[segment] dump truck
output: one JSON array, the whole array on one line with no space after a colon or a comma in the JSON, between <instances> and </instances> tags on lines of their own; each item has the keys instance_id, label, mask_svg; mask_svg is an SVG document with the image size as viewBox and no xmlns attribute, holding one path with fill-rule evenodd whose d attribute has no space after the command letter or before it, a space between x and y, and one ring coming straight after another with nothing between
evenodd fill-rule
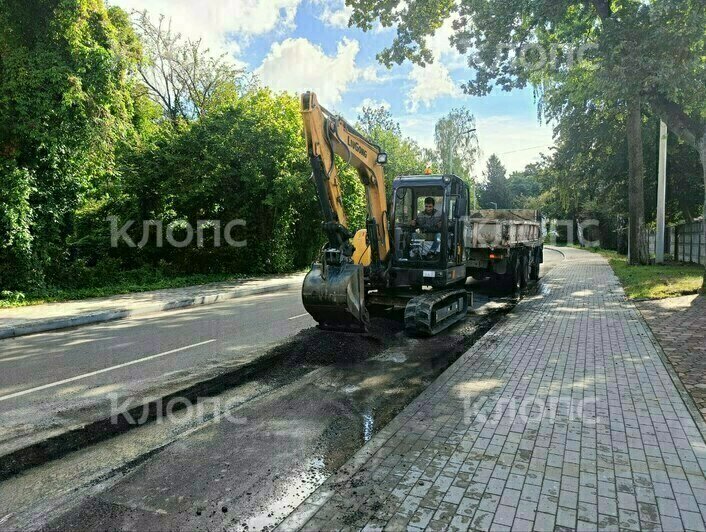
<instances>
[{"instance_id":1,"label":"dump truck","mask_svg":"<svg viewBox=\"0 0 706 532\"><path fill-rule=\"evenodd\" d=\"M524 209L489 209L485 210L472 210L464 224L464 236L465 244L470 250L467 265L467 274L478 280L490 278L504 288L519 289L526 287L529 280L538 280L540 268L543 258L544 225L540 211Z\"/></svg>"}]
</instances>

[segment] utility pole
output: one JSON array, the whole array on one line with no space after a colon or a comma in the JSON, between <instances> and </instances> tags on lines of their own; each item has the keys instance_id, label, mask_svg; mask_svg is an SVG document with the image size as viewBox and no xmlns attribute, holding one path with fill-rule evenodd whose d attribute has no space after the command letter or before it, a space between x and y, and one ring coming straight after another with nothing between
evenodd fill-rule
<instances>
[{"instance_id":1,"label":"utility pole","mask_svg":"<svg viewBox=\"0 0 706 532\"><path fill-rule=\"evenodd\" d=\"M656 263L660 264L664 263L665 232L665 214L666 192L667 145L668 139L668 130L665 123L661 120L660 125L659 154L658 177L657 212L656 249Z\"/></svg>"}]
</instances>

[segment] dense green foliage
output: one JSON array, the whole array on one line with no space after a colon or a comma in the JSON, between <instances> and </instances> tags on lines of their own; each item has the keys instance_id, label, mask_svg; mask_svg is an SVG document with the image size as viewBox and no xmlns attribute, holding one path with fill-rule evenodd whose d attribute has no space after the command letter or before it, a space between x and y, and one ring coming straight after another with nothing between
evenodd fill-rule
<instances>
[{"instance_id":1,"label":"dense green foliage","mask_svg":"<svg viewBox=\"0 0 706 532\"><path fill-rule=\"evenodd\" d=\"M98 0L4 0L0 13L0 171L4 199L0 204L0 287L11 288L39 286L70 259L66 244L72 230L74 213L88 195L100 192L106 185L114 168L117 147L133 134L134 86L128 75L139 54L139 45L124 13L115 9L109 11Z\"/></svg>"},{"instance_id":2,"label":"dense green foliage","mask_svg":"<svg viewBox=\"0 0 706 532\"><path fill-rule=\"evenodd\" d=\"M0 287L6 299L21 298L17 290L41 296L63 289L75 290L107 285L154 286L158 276L176 277L186 273L257 273L290 271L304 267L315 257L322 242L319 211L311 182L297 98L247 86L223 75L227 67L219 67L219 79L206 67L199 70L210 88L205 96L185 93L179 106L197 109L192 118L174 115L142 82L152 58L143 56L142 46L127 14L116 8L106 9L102 0L3 0L0 16L0 164L3 194L0 203ZM186 248L159 244L155 226L142 227L148 219L161 224L163 243L168 226L177 242L188 236L187 224L196 229L199 220L218 220L221 226L219 246L212 226L203 229L204 241L193 240ZM352 225L363 226L365 216L360 183L352 171L342 172ZM244 220L229 233L235 241L246 241L246 247L229 246L224 240L224 227L232 220ZM113 247L109 217L115 217L117 228L133 223ZM201 65L213 64L195 49L191 57ZM127 277L138 281L118 282L124 272L138 272Z\"/></svg>"},{"instance_id":3,"label":"dense green foliage","mask_svg":"<svg viewBox=\"0 0 706 532\"><path fill-rule=\"evenodd\" d=\"M200 44L184 41L160 21L154 24L144 13L132 17L117 8L106 9L103 0L0 0L0 177L3 183L0 204L0 300L14 304L182 285L192 276L193 282L251 274L287 272L302 269L315 259L323 242L320 211L310 176L298 99L257 87L247 75L227 62L227 58L210 57ZM423 171L422 151L412 140L403 138L396 123L385 112L369 119L366 132L389 153L388 177ZM365 193L356 172L339 159L349 229L365 227ZM170 81L167 99L155 77L166 72ZM169 245L169 238L188 245Z\"/></svg>"},{"instance_id":4,"label":"dense green foliage","mask_svg":"<svg viewBox=\"0 0 706 532\"><path fill-rule=\"evenodd\" d=\"M222 232L230 221L242 218L247 226L233 230L233 239L247 240L247 248L229 246L222 238L219 246L214 241L214 229L205 229L203 246L199 247L194 243L183 248L171 246L157 247L155 234L140 252L140 258L154 264L164 260L179 271L215 272L285 272L304 265L311 260L320 244L318 207L308 177L311 172L302 135L298 101L295 97L271 94L268 90L256 90L243 95L233 103L207 114L198 121L183 124L176 129L166 128L158 138L147 146L130 154L124 177L125 189L118 205L112 201L106 213L116 210L128 219L143 220L161 220L165 229L168 224L188 223L195 229L199 220L219 220ZM135 249L124 246L119 249L126 264L135 260ZM135 224L133 241L138 243L143 233L141 224ZM182 230L176 240L186 238Z\"/></svg>"}]
</instances>

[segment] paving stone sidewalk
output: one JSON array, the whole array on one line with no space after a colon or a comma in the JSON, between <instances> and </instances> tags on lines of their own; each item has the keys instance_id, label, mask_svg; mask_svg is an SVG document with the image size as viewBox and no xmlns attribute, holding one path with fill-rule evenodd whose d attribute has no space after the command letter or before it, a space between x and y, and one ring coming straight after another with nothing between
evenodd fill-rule
<instances>
[{"instance_id":1,"label":"paving stone sidewalk","mask_svg":"<svg viewBox=\"0 0 706 532\"><path fill-rule=\"evenodd\" d=\"M633 304L629 303L607 262L597 254L567 249L567 259L544 279L535 295L524 300L303 503L279 527L284 529L488 530L624 529L705 530L706 513L706 442L684 399L672 379L652 334Z\"/></svg>"},{"instance_id":2,"label":"paving stone sidewalk","mask_svg":"<svg viewBox=\"0 0 706 532\"><path fill-rule=\"evenodd\" d=\"M702 415L706 419L706 296L691 295L654 301L638 302L637 306L658 340L670 362L694 400Z\"/></svg>"}]
</instances>

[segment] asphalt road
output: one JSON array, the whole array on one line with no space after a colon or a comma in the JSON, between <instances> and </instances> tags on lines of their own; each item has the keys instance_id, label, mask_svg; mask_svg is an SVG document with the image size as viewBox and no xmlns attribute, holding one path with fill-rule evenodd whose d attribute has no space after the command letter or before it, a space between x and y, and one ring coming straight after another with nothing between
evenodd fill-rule
<instances>
[{"instance_id":1,"label":"asphalt road","mask_svg":"<svg viewBox=\"0 0 706 532\"><path fill-rule=\"evenodd\" d=\"M0 484L0 509L38 508L37 499L63 498L65 508L37 514L33 519L6 523L49 524L49 528L110 529L260 529L276 525L333 471L343 463L472 344L476 336L490 325L491 320L471 316L466 322L431 340L406 339L399 324L385 317L376 318L370 335L333 334L312 328L311 318L303 317L298 293L254 297L244 306L242 301L177 312L116 324L67 331L64 340L41 334L66 356L82 364L80 371L55 374L63 378L141 358L150 354L210 340L214 342L93 377L119 385L121 380L173 371L176 363L186 368L205 357L224 357L281 341L281 357L243 385L222 395L234 405L226 421L199 423L173 428L168 422L160 426L146 426ZM547 249L543 274L563 257ZM102 351L97 343L101 335L110 335L110 350ZM33 387L52 379L31 372ZM94 359L107 351L115 358L101 365ZM89 482L92 487L79 496L70 489ZM487 283L473 283L475 292L488 294ZM123 462L141 463L123 475ZM31 349L43 350L40 336L25 339L37 342ZM42 354L28 357L39 369ZM31 393L12 400L29 400ZM53 393L50 388L36 393ZM92 338L94 342L75 342Z\"/></svg>"},{"instance_id":2,"label":"asphalt road","mask_svg":"<svg viewBox=\"0 0 706 532\"><path fill-rule=\"evenodd\" d=\"M316 323L302 307L299 290L289 290L282 293L247 297L208 306L166 312L144 317L10 339L0 340L0 413L30 402L35 403L68 395L79 396L86 393L95 398L104 390L116 391L116 385L163 377L167 375L240 357L247 358L260 348L277 343Z\"/></svg>"}]
</instances>

